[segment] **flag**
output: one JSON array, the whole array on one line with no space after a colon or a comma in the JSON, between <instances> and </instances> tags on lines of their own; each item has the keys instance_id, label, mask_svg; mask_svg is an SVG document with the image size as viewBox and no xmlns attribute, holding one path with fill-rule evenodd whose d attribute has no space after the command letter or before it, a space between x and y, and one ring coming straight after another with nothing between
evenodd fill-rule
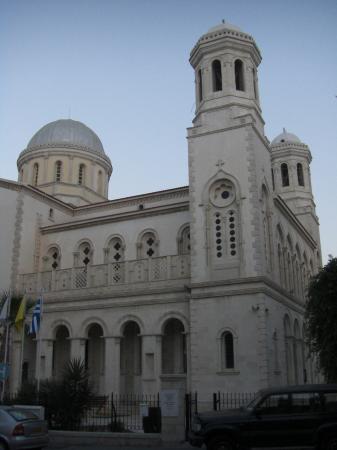
<instances>
[{"instance_id":1,"label":"flag","mask_svg":"<svg viewBox=\"0 0 337 450\"><path fill-rule=\"evenodd\" d=\"M0 321L9 319L8 318L9 306L10 302L10 298L9 293L6 298L4 303L3 304L0 314Z\"/></svg>"},{"instance_id":2,"label":"flag","mask_svg":"<svg viewBox=\"0 0 337 450\"><path fill-rule=\"evenodd\" d=\"M29 334L35 334L35 336L38 332L40 327L41 317L41 310L42 298L40 297L37 301L34 308L32 318L31 324L30 325Z\"/></svg>"},{"instance_id":3,"label":"flag","mask_svg":"<svg viewBox=\"0 0 337 450\"><path fill-rule=\"evenodd\" d=\"M21 331L23 327L25 317L26 307L26 298L27 297L23 296L15 319L15 326L17 330L17 331Z\"/></svg>"}]
</instances>

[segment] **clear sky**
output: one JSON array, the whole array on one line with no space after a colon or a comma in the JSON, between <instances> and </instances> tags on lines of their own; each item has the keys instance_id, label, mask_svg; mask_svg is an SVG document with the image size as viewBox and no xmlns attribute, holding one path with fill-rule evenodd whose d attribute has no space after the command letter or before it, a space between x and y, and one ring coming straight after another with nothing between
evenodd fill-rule
<instances>
[{"instance_id":1,"label":"clear sky","mask_svg":"<svg viewBox=\"0 0 337 450\"><path fill-rule=\"evenodd\" d=\"M224 19L253 35L264 57L259 70L259 85L266 135L271 140L285 128L310 146L313 157L311 166L313 190L321 225L321 238L324 263L329 253L337 256L337 79L337 0L43 0L0 0L0 178L17 179L16 159L36 131L48 122L69 117L83 122L97 133L111 159L114 169L110 182L110 199L186 185L188 181L186 127L190 126L194 112L194 74L188 62L190 50L201 35Z\"/></svg>"}]
</instances>

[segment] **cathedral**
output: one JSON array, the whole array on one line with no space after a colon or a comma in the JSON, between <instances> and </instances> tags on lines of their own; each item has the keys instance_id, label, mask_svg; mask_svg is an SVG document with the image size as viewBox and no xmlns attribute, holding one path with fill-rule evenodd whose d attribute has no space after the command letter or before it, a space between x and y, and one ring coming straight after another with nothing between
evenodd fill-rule
<instances>
[{"instance_id":1,"label":"cathedral","mask_svg":"<svg viewBox=\"0 0 337 450\"><path fill-rule=\"evenodd\" d=\"M22 380L57 378L70 357L84 360L97 393L156 393L161 390L198 391L200 398L208 399L213 391L250 392L271 386L315 381L317 374L305 348L303 316L308 280L321 266L319 226L311 185L310 170L311 155L309 147L295 135L285 130L270 142L265 135L259 96L258 75L261 54L252 36L229 23L222 23L201 36L190 53L190 63L195 73L196 108L192 126L187 129L189 185L112 200L108 200L108 184L114 168L96 133L78 120L62 119L49 123L36 132L17 159L18 181L0 179L0 290L18 290L33 299L43 296L43 311L39 342L27 334L21 354L21 336L13 332L10 357L10 390L15 393Z\"/></svg>"}]
</instances>

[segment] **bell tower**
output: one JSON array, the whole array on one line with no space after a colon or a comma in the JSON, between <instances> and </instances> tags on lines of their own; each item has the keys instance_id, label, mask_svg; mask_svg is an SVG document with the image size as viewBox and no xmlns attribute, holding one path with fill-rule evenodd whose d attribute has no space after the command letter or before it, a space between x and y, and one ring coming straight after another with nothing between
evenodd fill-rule
<instances>
[{"instance_id":1,"label":"bell tower","mask_svg":"<svg viewBox=\"0 0 337 450\"><path fill-rule=\"evenodd\" d=\"M194 121L196 126L208 118L213 119L213 112L223 110L223 120L227 119L232 116L239 116L248 112L252 114L261 132L263 132L263 121L260 107L258 85L257 69L262 59L258 48L253 38L236 27L226 22L212 28L198 40L190 55L190 62L195 71L196 101L196 115Z\"/></svg>"},{"instance_id":2,"label":"bell tower","mask_svg":"<svg viewBox=\"0 0 337 450\"><path fill-rule=\"evenodd\" d=\"M192 282L216 281L260 275L265 267L265 256L263 250L261 219L261 181L271 188L270 152L268 142L264 135L264 123L261 113L257 73L261 58L259 50L253 38L233 25L223 23L211 29L198 40L190 55L190 62L195 72L196 100L196 110L192 128L188 128L191 226L191 252Z\"/></svg>"}]
</instances>

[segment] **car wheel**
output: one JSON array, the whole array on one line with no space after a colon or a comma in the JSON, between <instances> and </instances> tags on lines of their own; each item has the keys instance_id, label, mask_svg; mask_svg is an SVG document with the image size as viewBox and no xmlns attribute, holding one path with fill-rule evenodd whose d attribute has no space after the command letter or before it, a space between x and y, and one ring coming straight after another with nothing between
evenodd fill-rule
<instances>
[{"instance_id":1,"label":"car wheel","mask_svg":"<svg viewBox=\"0 0 337 450\"><path fill-rule=\"evenodd\" d=\"M337 436L331 436L326 439L323 444L323 449L326 450L337 450Z\"/></svg>"},{"instance_id":2,"label":"car wheel","mask_svg":"<svg viewBox=\"0 0 337 450\"><path fill-rule=\"evenodd\" d=\"M7 450L8 449L7 445L3 442L0 441L0 450Z\"/></svg>"},{"instance_id":3,"label":"car wheel","mask_svg":"<svg viewBox=\"0 0 337 450\"><path fill-rule=\"evenodd\" d=\"M207 445L207 450L235 450L235 446L233 442L234 441L232 441L226 437L223 437L219 436L221 437L216 437L210 440Z\"/></svg>"}]
</instances>

